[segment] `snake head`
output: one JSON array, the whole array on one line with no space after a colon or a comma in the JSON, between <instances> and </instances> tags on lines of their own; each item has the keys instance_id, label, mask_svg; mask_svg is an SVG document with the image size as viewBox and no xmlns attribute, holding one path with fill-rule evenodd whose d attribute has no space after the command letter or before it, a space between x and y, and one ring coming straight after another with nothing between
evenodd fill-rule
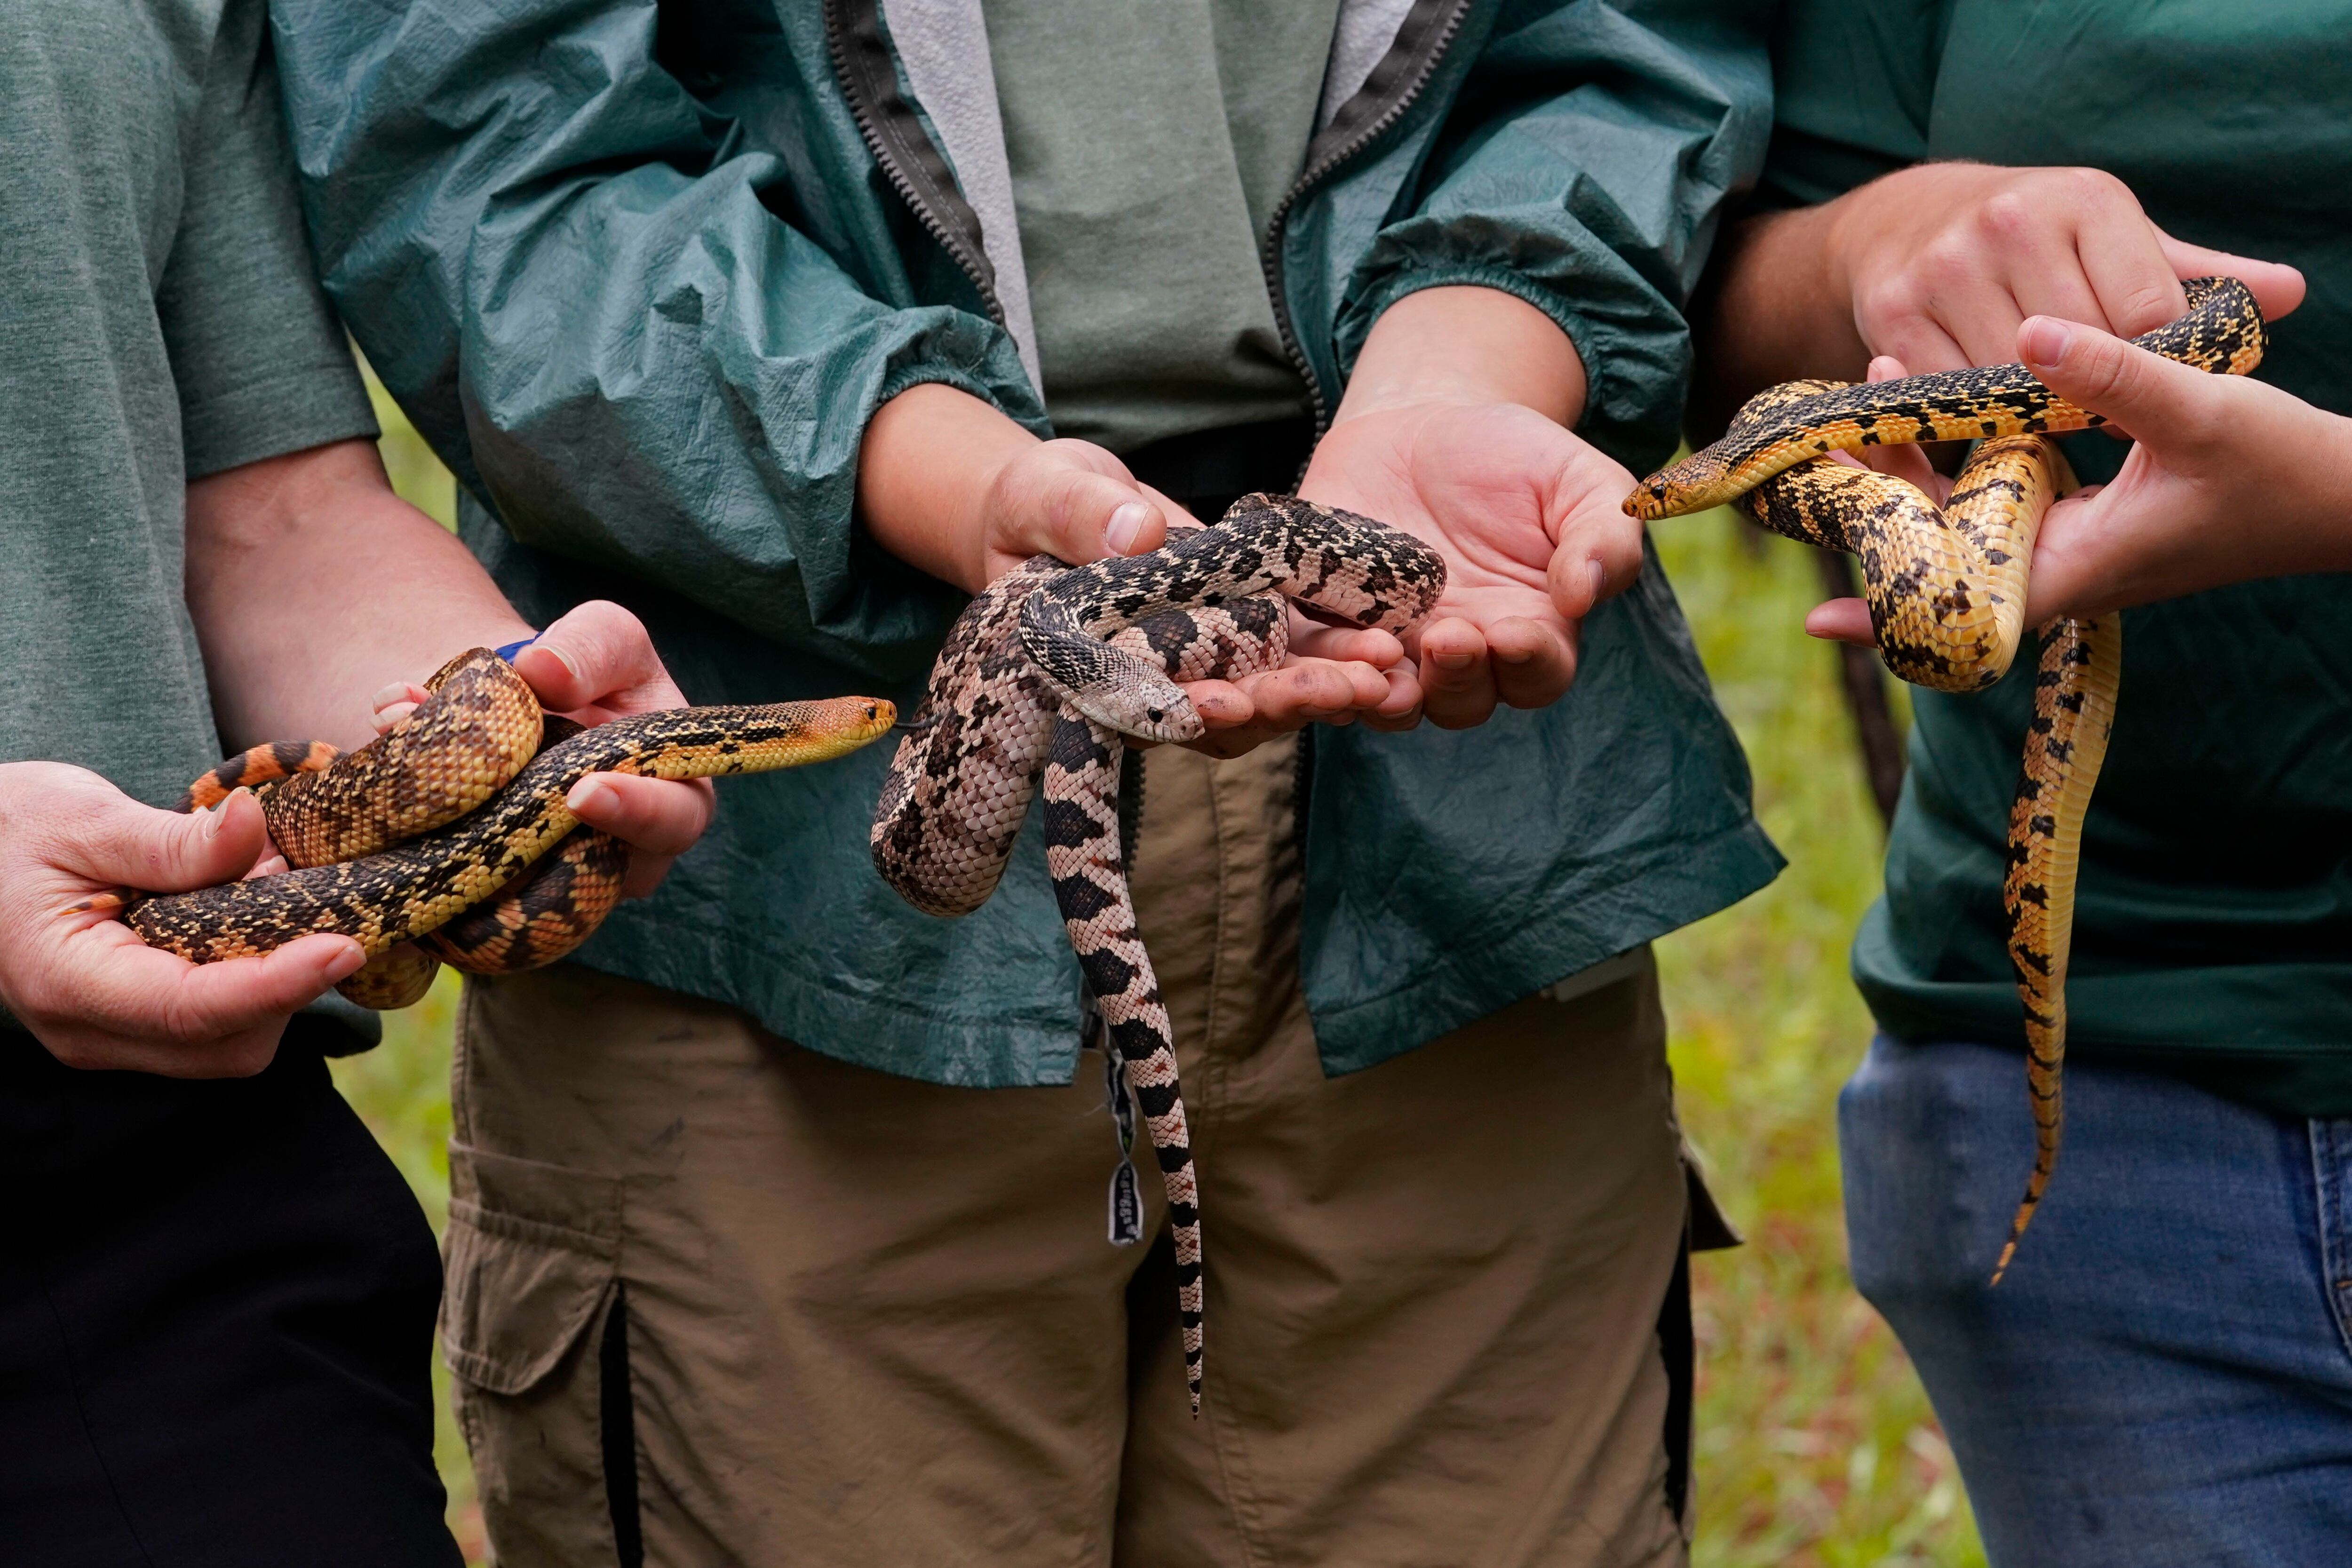
<instances>
[{"instance_id":1,"label":"snake head","mask_svg":"<svg viewBox=\"0 0 2352 1568\"><path fill-rule=\"evenodd\" d=\"M1198 739L1206 731L1204 722L1185 692L1163 674L1120 650L1109 650L1119 656L1120 670L1116 679L1097 681L1066 694L1069 704L1092 721L1137 739L1178 744Z\"/></svg>"},{"instance_id":2,"label":"snake head","mask_svg":"<svg viewBox=\"0 0 2352 1568\"><path fill-rule=\"evenodd\" d=\"M1645 480L1625 498L1621 509L1626 515L1646 521L1663 519L1669 487L1662 476Z\"/></svg>"}]
</instances>

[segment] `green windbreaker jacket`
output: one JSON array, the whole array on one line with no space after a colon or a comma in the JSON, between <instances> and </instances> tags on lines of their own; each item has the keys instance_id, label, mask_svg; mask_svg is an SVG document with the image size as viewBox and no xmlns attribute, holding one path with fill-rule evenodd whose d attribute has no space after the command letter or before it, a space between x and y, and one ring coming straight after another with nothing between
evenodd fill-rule
<instances>
[{"instance_id":1,"label":"green windbreaker jacket","mask_svg":"<svg viewBox=\"0 0 2352 1568\"><path fill-rule=\"evenodd\" d=\"M979 0L273 0L274 33L308 213L326 286L384 383L461 480L461 530L521 609L542 622L595 595L635 608L693 699L723 703L865 691L911 704L960 596L882 553L852 521L855 468L864 424L879 403L919 382L951 384L1045 434L1010 184ZM1727 194L1754 179L1770 121L1763 20L1738 0L1347 0L1307 168L1265 237L1266 287L1319 414L1328 413L1372 320L1406 291L1455 282L1503 288L1546 310L1577 343L1592 386L1582 434L1641 471L1674 447L1689 352L1680 311ZM1780 861L1748 814L1748 775L1656 568L1586 624L1580 680L1562 702L1459 733L1317 730L1307 742L1305 987L1328 1070L1371 1065L1721 907L1769 881ZM1031 831L992 903L955 922L906 908L870 869L866 834L888 746L822 767L727 783L715 826L651 900L624 908L580 956L593 966L743 1006L782 1035L842 1058L949 1084L1066 1082L1078 1047L1078 984Z\"/></svg>"}]
</instances>

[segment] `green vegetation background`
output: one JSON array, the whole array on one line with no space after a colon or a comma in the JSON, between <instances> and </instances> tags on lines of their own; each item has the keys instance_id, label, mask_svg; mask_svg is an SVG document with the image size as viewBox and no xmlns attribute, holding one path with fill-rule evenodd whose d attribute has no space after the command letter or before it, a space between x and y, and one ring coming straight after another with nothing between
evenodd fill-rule
<instances>
[{"instance_id":1,"label":"green vegetation background","mask_svg":"<svg viewBox=\"0 0 2352 1568\"><path fill-rule=\"evenodd\" d=\"M1882 838L1839 689L1835 655L1798 629L1817 582L1806 547L1748 531L1727 511L1661 525L1656 542L1720 699L1748 750L1760 817L1791 864L1770 889L1658 944L1683 1120L1746 1247L1697 1259L1699 1568L1916 1564L1963 1568L1984 1561L1953 1461L1908 1362L1885 1327L1852 1289L1845 1266L1834 1127L1835 1092L1865 1045L1871 1022L1845 977L1845 949L1859 916L1877 891ZM438 1229L446 1212L447 1067L457 986L448 974L425 1004L389 1017L383 1047L337 1065L337 1081L404 1171ZM447 523L453 510L453 481L380 392L386 465L402 493ZM471 1476L444 1401L437 1449L452 1496L451 1521L472 1562L487 1561Z\"/></svg>"}]
</instances>

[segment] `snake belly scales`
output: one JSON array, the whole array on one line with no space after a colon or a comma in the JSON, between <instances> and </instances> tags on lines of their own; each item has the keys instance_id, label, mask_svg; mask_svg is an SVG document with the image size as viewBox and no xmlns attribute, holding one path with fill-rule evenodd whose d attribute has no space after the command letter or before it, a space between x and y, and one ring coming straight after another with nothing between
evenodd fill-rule
<instances>
[{"instance_id":1,"label":"snake belly scales","mask_svg":"<svg viewBox=\"0 0 2352 1568\"><path fill-rule=\"evenodd\" d=\"M1766 390L1742 406L1721 440L1645 479L1625 501L1626 511L1647 521L1733 502L1769 531L1859 557L1876 642L1889 669L1902 679L1944 691L1981 691L2005 674L2021 643L2031 552L2044 511L2072 476L2044 435L2099 426L2103 418L2052 394L2020 363L1865 384L1801 381ZM2033 1168L1991 1278L1998 1284L2048 1186L2062 1141L2066 980L2084 821L2112 727L2122 644L2117 616L2058 619L2042 628L2032 712L2008 831L2007 944L2023 1014L2035 1144ZM2186 282L2187 313L2133 342L2141 348L2216 374L2245 374L2260 363L2267 342L2259 307L2237 279L2208 278ZM1829 458L1872 446L1954 439L1978 440L1943 508L1906 482Z\"/></svg>"},{"instance_id":2,"label":"snake belly scales","mask_svg":"<svg viewBox=\"0 0 2352 1568\"><path fill-rule=\"evenodd\" d=\"M153 896L129 889L75 906L77 910L116 904L146 943L201 963L268 952L307 934L328 931L358 939L370 960L338 989L366 1007L403 1007L421 997L442 961L475 973L515 973L557 961L587 939L618 900L626 854L609 836L580 825L564 803L569 789L588 773L616 772L676 780L791 768L839 756L887 733L897 715L890 702L858 696L769 705L674 709L616 718L592 729L541 711L530 688L493 651L478 647L450 661L427 682L427 699L384 735L346 754L323 742L267 743L230 758L193 784L178 809L210 806L241 786L259 794L273 841L294 870L180 894Z\"/></svg>"},{"instance_id":3,"label":"snake belly scales","mask_svg":"<svg viewBox=\"0 0 2352 1568\"><path fill-rule=\"evenodd\" d=\"M870 842L877 871L913 906L941 917L969 913L993 892L1034 795L1042 792L1047 870L1067 935L1106 1026L1107 1046L1143 1115L1169 1202L1188 1394L1198 1415L1203 1368L1203 1260L1199 1194L1168 1011L1139 930L1128 879L1118 800L1128 738L1180 742L1200 737L1204 725L1177 682L1240 678L1283 662L1292 602L1360 626L1404 631L1430 613L1444 585L1444 559L1413 537L1370 520L1283 495L1245 496L1214 526L1183 531L1160 551L1076 567L1036 556L988 586L962 613L936 662L926 698L895 756L874 820Z\"/></svg>"}]
</instances>

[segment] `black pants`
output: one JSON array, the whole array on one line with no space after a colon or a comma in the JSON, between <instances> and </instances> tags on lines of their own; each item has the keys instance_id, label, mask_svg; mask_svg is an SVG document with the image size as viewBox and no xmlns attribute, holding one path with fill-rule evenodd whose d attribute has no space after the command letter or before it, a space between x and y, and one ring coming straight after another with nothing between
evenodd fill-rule
<instances>
[{"instance_id":1,"label":"black pants","mask_svg":"<svg viewBox=\"0 0 2352 1568\"><path fill-rule=\"evenodd\" d=\"M272 1068L252 1079L194 1082L63 1068L25 1033L0 1028L0 1560L54 1568L443 1568L458 1563L432 1456L431 1337L440 1276L432 1237L412 1193L331 1083L318 1044L299 1020Z\"/></svg>"}]
</instances>

